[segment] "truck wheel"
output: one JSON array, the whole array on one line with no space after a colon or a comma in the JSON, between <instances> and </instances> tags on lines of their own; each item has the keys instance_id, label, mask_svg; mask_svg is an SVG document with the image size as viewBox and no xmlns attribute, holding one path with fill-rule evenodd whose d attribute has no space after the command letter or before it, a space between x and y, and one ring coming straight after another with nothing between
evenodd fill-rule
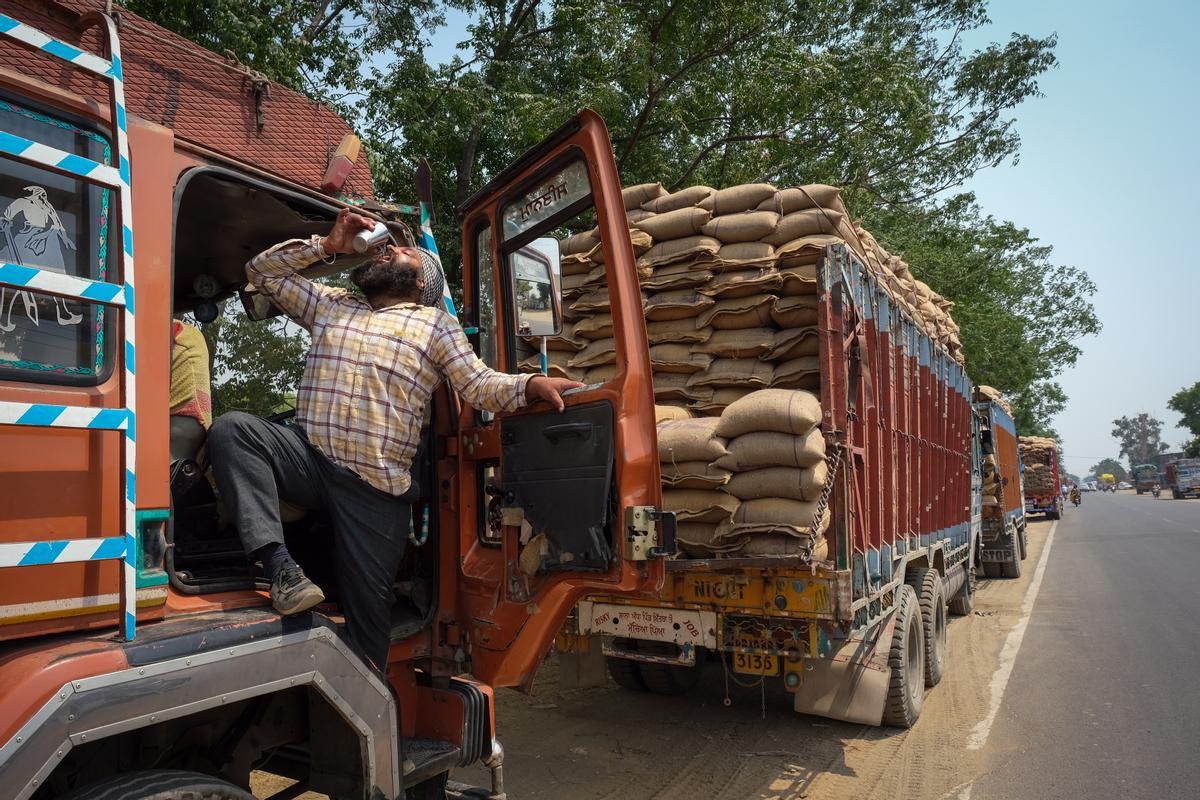
<instances>
[{"instance_id":1,"label":"truck wheel","mask_svg":"<svg viewBox=\"0 0 1200 800\"><path fill-rule=\"evenodd\" d=\"M646 691L647 689L639 668L639 662L623 658L608 656L606 661L609 674L620 687L630 691ZM629 650L636 649L636 643L627 639L618 639L613 643L623 649Z\"/></svg>"},{"instance_id":2,"label":"truck wheel","mask_svg":"<svg viewBox=\"0 0 1200 800\"><path fill-rule=\"evenodd\" d=\"M886 704L882 720L884 725L905 728L911 728L919 717L923 703L924 681L924 647L920 608L916 593L911 586L905 585L900 587L894 630L888 658L890 678Z\"/></svg>"},{"instance_id":3,"label":"truck wheel","mask_svg":"<svg viewBox=\"0 0 1200 800\"><path fill-rule=\"evenodd\" d=\"M57 800L255 800L252 794L232 784L208 775L194 772L173 770L147 770L124 773L62 796Z\"/></svg>"},{"instance_id":4,"label":"truck wheel","mask_svg":"<svg viewBox=\"0 0 1200 800\"><path fill-rule=\"evenodd\" d=\"M949 602L949 612L957 616L967 616L972 612L976 588L976 578L974 569L968 569L966 578L959 589Z\"/></svg>"},{"instance_id":5,"label":"truck wheel","mask_svg":"<svg viewBox=\"0 0 1200 800\"><path fill-rule=\"evenodd\" d=\"M906 575L906 583L918 593L924 644L924 683L926 687L936 686L942 679L947 650L946 611L942 578L936 569L919 568L913 570Z\"/></svg>"},{"instance_id":6,"label":"truck wheel","mask_svg":"<svg viewBox=\"0 0 1200 800\"><path fill-rule=\"evenodd\" d=\"M983 571L985 576L989 579L996 579L1001 577L1000 565L996 562L989 562L983 562Z\"/></svg>"},{"instance_id":7,"label":"truck wheel","mask_svg":"<svg viewBox=\"0 0 1200 800\"><path fill-rule=\"evenodd\" d=\"M1019 539L1021 554L1020 556L1021 560L1026 560L1028 552L1027 525L1022 523L1019 527Z\"/></svg>"},{"instance_id":8,"label":"truck wheel","mask_svg":"<svg viewBox=\"0 0 1200 800\"><path fill-rule=\"evenodd\" d=\"M1176 500L1182 499L1181 494L1177 489L1172 489L1172 498Z\"/></svg>"},{"instance_id":9,"label":"truck wheel","mask_svg":"<svg viewBox=\"0 0 1200 800\"><path fill-rule=\"evenodd\" d=\"M699 683L703 668L703 653L697 648L695 664L683 665L640 662L638 666L644 684L650 692L663 695L678 695L688 692ZM641 642L642 650L652 654L674 656L678 654L678 647L674 644L651 642Z\"/></svg>"},{"instance_id":10,"label":"truck wheel","mask_svg":"<svg viewBox=\"0 0 1200 800\"><path fill-rule=\"evenodd\" d=\"M998 564L999 571L1002 578L1011 579L1015 579L1020 577L1022 572L1021 565L1022 556L1021 552L1021 545L1019 536L1014 531L1013 540L1013 548L1010 560L1005 562Z\"/></svg>"}]
</instances>

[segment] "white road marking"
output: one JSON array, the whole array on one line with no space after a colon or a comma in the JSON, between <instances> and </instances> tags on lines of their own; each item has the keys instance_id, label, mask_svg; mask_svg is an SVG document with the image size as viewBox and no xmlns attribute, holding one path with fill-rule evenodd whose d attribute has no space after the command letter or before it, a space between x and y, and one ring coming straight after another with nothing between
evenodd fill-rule
<instances>
[{"instance_id":1,"label":"white road marking","mask_svg":"<svg viewBox=\"0 0 1200 800\"><path fill-rule=\"evenodd\" d=\"M1007 636L1000 655L999 664L992 677L991 684L991 701L988 713L972 730L967 741L967 750L980 750L986 743L999 709L1027 628L1031 613L1038 594L1057 527L1057 520L1051 526L1032 579L1022 604L1020 619Z\"/></svg>"}]
</instances>

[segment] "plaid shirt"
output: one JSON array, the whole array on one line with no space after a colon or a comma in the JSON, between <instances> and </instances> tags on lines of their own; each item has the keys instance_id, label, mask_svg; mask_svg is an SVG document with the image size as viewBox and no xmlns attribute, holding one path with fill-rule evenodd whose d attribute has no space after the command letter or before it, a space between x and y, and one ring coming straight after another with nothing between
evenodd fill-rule
<instances>
[{"instance_id":1,"label":"plaid shirt","mask_svg":"<svg viewBox=\"0 0 1200 800\"><path fill-rule=\"evenodd\" d=\"M492 411L513 410L525 404L525 387L532 375L509 375L491 370L474 354L458 322L443 310L408 302L374 310L361 295L313 283L295 273L322 258L318 236L309 241L289 240L258 255L246 265L249 282L311 333L312 340L297 398L297 419L312 443L335 462L351 470L373 486L396 496L406 492L411 482L409 468L417 449L428 400L444 375L459 394L474 407Z\"/></svg>"}]
</instances>

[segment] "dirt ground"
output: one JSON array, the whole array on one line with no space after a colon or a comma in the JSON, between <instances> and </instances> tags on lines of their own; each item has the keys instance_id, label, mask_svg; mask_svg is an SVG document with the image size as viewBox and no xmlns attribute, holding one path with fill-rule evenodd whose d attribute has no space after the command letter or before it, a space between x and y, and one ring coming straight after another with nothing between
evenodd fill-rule
<instances>
[{"instance_id":1,"label":"dirt ground","mask_svg":"<svg viewBox=\"0 0 1200 800\"><path fill-rule=\"evenodd\" d=\"M686 695L670 697L624 691L612 685L603 689L560 689L556 660L544 663L531 697L507 690L497 692L497 733L506 750L505 779L508 796L514 800L613 800L631 798L662 800L709 798L769 800L876 798L891 800L967 800L972 782L1005 756L987 748L967 749L970 732L988 715L992 697L991 684L1007 634L1020 618L1022 604L1050 524L1036 521L1029 529L1030 552L1020 580L981 582L973 615L950 620L947 670L941 684L927 694L919 723L908 731L853 725L794 713L789 696L778 681L755 685L711 662L700 685ZM453 779L482 786L489 784L488 771L475 767L456 771ZM264 774L254 788L265 797L286 785Z\"/></svg>"}]
</instances>

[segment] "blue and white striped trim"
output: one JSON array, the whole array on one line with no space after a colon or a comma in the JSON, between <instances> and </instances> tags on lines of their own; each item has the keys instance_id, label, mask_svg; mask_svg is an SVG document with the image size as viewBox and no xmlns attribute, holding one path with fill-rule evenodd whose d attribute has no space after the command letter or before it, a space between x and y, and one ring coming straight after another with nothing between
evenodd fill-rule
<instances>
[{"instance_id":1,"label":"blue and white striped trim","mask_svg":"<svg viewBox=\"0 0 1200 800\"><path fill-rule=\"evenodd\" d=\"M117 284L72 276L7 262L0 262L0 284L35 290L71 298L114 306L125 306L125 294L124 287Z\"/></svg>"},{"instance_id":2,"label":"blue and white striped trim","mask_svg":"<svg viewBox=\"0 0 1200 800\"><path fill-rule=\"evenodd\" d=\"M0 424L20 425L42 427L57 427L100 430L129 431L131 438L133 433L129 426L130 415L126 409L118 409L46 404L38 404L15 402L0 402Z\"/></svg>"},{"instance_id":3,"label":"blue and white striped trim","mask_svg":"<svg viewBox=\"0 0 1200 800\"><path fill-rule=\"evenodd\" d=\"M47 35L38 29L20 22L4 14L0 14L0 32L27 45L104 77L120 76L114 72L112 64L116 63L119 71L119 59L115 57L117 52L114 47L114 63Z\"/></svg>"},{"instance_id":4,"label":"blue and white striped trim","mask_svg":"<svg viewBox=\"0 0 1200 800\"><path fill-rule=\"evenodd\" d=\"M125 559L129 553L130 547L126 535L84 539L10 543L0 544L0 567L40 566L53 564Z\"/></svg>"},{"instance_id":5,"label":"blue and white striped trim","mask_svg":"<svg viewBox=\"0 0 1200 800\"><path fill-rule=\"evenodd\" d=\"M0 283L10 283L78 299L123 307L123 409L100 409L20 403L0 403L0 423L125 431L125 443L122 474L124 505L124 537L96 540L0 545L0 567L120 558L123 562L120 597L122 631L126 641L134 638L136 626L137 535L136 516L136 378L133 224L127 118L119 37L112 17L102 14L88 17L85 24L97 22L104 28L110 60L104 59L49 36L6 15L0 14L0 33L43 52L111 80L110 106L111 122L115 130L117 162L114 167L7 133L0 133L0 152L116 189L121 227L123 287L63 276L19 265L3 264Z\"/></svg>"},{"instance_id":6,"label":"blue and white striped trim","mask_svg":"<svg viewBox=\"0 0 1200 800\"><path fill-rule=\"evenodd\" d=\"M432 230L431 223L431 211L426 203L422 201L419 205L421 242L421 247L437 255L440 261L440 256ZM458 314L451 295L448 281L443 281L443 300L444 308L448 313L457 318Z\"/></svg>"}]
</instances>

